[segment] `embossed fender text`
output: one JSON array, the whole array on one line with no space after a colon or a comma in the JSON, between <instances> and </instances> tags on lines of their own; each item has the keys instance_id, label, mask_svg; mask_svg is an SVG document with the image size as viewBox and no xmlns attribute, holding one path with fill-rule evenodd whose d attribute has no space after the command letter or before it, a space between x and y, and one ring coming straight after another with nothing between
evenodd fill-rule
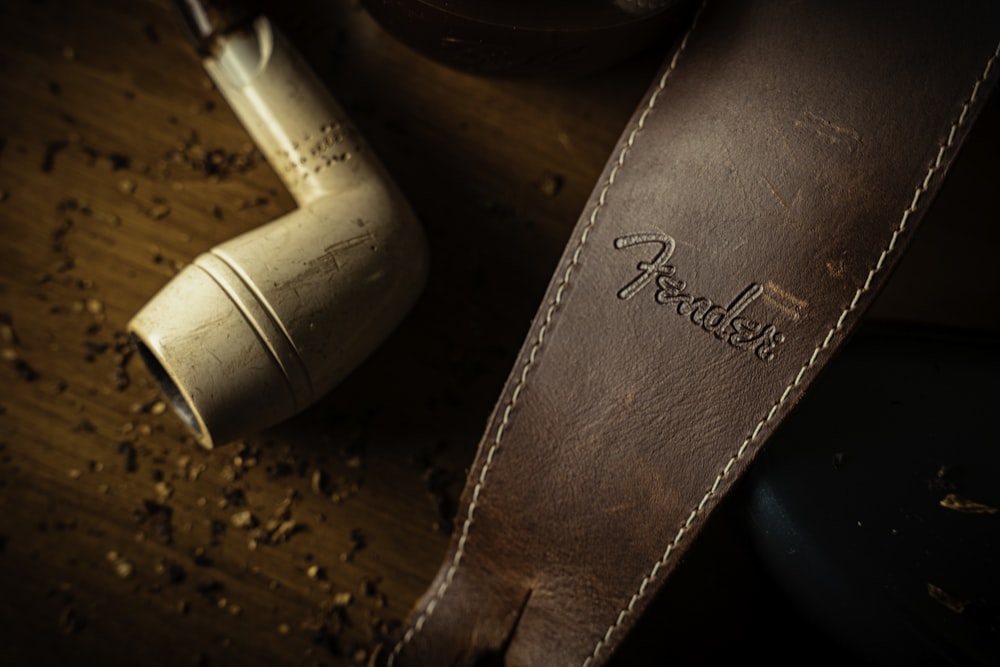
<instances>
[{"instance_id":1,"label":"embossed fender text","mask_svg":"<svg viewBox=\"0 0 1000 667\"><path fill-rule=\"evenodd\" d=\"M654 232L631 234L614 239L614 247L620 250L639 245L652 244L659 248L653 260L639 262L636 267L640 273L616 293L620 300L632 299L648 285L655 282L654 300L657 304L669 307L679 315L687 317L693 324L734 348L742 350L752 350L756 358L766 362L773 359L777 348L785 339L785 335L772 324L743 315L748 307L763 294L764 289L759 283L752 283L725 306L705 296L697 296L687 291L687 283L678 277L675 266L669 263L676 246L675 240L667 234Z\"/></svg>"}]
</instances>

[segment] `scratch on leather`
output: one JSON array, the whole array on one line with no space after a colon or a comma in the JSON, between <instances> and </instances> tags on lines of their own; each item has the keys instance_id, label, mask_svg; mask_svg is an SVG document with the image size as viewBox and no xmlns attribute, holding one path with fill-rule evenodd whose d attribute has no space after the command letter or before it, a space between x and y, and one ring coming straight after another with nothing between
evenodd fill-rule
<instances>
[{"instance_id":1,"label":"scratch on leather","mask_svg":"<svg viewBox=\"0 0 1000 667\"><path fill-rule=\"evenodd\" d=\"M799 221L796 217L792 207L779 192L772 182L766 177L766 176L762 176L762 178L774 196L782 207L786 210L789 215L789 221L798 226Z\"/></svg>"},{"instance_id":2,"label":"scratch on leather","mask_svg":"<svg viewBox=\"0 0 1000 667\"><path fill-rule=\"evenodd\" d=\"M595 646L589 657L583 662L582 667L589 667L650 589L652 583L697 519L704 514L705 507L718 492L724 479L731 474L735 466L746 454L751 444L755 442L765 427L777 414L816 363L822 353L829 348L835 336L842 328L848 316L857 309L862 296L871 289L873 280L882 270L888 257L893 253L900 237L906 231L910 216L914 214L924 194L929 190L932 180L944 164L944 159L949 150L953 148L958 131L965 125L970 110L977 101L982 84L988 78L995 63L1000 57L1000 41L962 105L961 110L938 145L936 157L928 168L922 180L916 187L910 204L902 213L901 218L866 278L834 323L766 414L759 421L718 473L709 489L690 513L666 548L660 559L654 563L629 601Z\"/></svg>"},{"instance_id":3,"label":"scratch on leather","mask_svg":"<svg viewBox=\"0 0 1000 667\"><path fill-rule=\"evenodd\" d=\"M791 319L797 321L807 309L809 304L806 300L800 298L792 294L771 280L768 280L765 284L766 291L763 296L767 302L784 313Z\"/></svg>"},{"instance_id":4,"label":"scratch on leather","mask_svg":"<svg viewBox=\"0 0 1000 667\"><path fill-rule=\"evenodd\" d=\"M806 127L835 145L844 144L849 153L853 154L863 142L860 135L853 129L841 126L828 119L821 116L808 109L801 113L803 120L796 120L794 123L796 127Z\"/></svg>"},{"instance_id":5,"label":"scratch on leather","mask_svg":"<svg viewBox=\"0 0 1000 667\"><path fill-rule=\"evenodd\" d=\"M435 592L415 621L395 646L388 658L388 667L393 667L396 658L407 644L420 632L446 593L454 578L462 561L477 505L495 455L500 446L512 413L526 384L529 373L535 363L546 334L561 303L566 289L588 240L591 231L597 222L599 213L605 205L607 195L645 123L648 116L655 106L687 45L706 3L703 1L661 77L657 86L650 96L647 104L629 134L607 179L598 196L598 201L581 233L579 240L552 299L549 303L535 341L521 370L520 378L502 412L501 422L497 428L474 488L455 554L445 576Z\"/></svg>"}]
</instances>

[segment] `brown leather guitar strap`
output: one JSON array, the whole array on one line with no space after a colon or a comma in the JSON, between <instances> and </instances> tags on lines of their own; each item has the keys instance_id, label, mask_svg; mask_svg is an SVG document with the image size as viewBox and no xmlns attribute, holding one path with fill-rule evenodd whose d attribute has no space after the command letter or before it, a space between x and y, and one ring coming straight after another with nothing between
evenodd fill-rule
<instances>
[{"instance_id":1,"label":"brown leather guitar strap","mask_svg":"<svg viewBox=\"0 0 1000 667\"><path fill-rule=\"evenodd\" d=\"M390 665L471 665L486 654L502 655L504 664L592 667L606 662L721 500L857 323L894 264L940 185L999 71L1000 2L709 0L701 9L627 127L573 234L489 423L463 495L454 538L442 568L388 656Z\"/></svg>"}]
</instances>

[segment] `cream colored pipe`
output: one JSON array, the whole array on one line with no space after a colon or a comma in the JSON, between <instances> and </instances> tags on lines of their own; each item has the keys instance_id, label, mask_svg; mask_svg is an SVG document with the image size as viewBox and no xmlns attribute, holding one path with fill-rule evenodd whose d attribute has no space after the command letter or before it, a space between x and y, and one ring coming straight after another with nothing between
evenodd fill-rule
<instances>
[{"instance_id":1,"label":"cream colored pipe","mask_svg":"<svg viewBox=\"0 0 1000 667\"><path fill-rule=\"evenodd\" d=\"M266 18L259 18L246 30L217 38L204 67L291 193L300 208L282 218L211 249L182 270L128 324L142 356L177 412L206 448L279 423L315 401L358 365L392 330L415 301L426 279L426 240L410 208L366 144L312 72Z\"/></svg>"}]
</instances>

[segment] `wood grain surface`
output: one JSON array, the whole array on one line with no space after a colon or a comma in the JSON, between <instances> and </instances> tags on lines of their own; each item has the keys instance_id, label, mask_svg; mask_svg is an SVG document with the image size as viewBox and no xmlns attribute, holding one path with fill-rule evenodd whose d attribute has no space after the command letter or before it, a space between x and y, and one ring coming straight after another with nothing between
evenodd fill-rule
<instances>
[{"instance_id":1,"label":"wood grain surface","mask_svg":"<svg viewBox=\"0 0 1000 667\"><path fill-rule=\"evenodd\" d=\"M560 250L613 145L659 61L656 53L602 75L567 83L486 80L460 74L419 57L384 34L361 9L347 2L274 4L279 21L339 98L410 198L430 236L433 268L429 286L414 313L379 353L307 414L265 434L209 452L199 449L164 403L122 333L129 318L185 263L207 248L291 210L293 203L207 78L164 1L12 1L0 7L0 317L3 355L0 383L0 664L365 664L380 639L404 618L439 566L467 464ZM258 533L277 517L296 526L282 543L270 544Z\"/></svg>"},{"instance_id":2,"label":"wood grain surface","mask_svg":"<svg viewBox=\"0 0 1000 667\"><path fill-rule=\"evenodd\" d=\"M379 351L316 407L272 431L208 452L199 448L164 403L123 333L127 320L180 268L203 250L292 209L291 199L212 86L176 25L166 0L11 0L0 5L0 480L0 665L333 665L370 663L434 575L445 551L463 475L560 251L624 125L670 44L668 39L608 72L560 82L478 79L430 62L389 38L360 8L346 1L275 3L275 16L340 99L414 205L431 239L432 273L426 292L410 317ZM738 567L697 584L689 597L709 603L713 594L768 600L756 575ZM741 651L767 621L757 618L733 638ZM710 563L740 563L731 550L715 548ZM734 602L723 616L746 608Z\"/></svg>"}]
</instances>

